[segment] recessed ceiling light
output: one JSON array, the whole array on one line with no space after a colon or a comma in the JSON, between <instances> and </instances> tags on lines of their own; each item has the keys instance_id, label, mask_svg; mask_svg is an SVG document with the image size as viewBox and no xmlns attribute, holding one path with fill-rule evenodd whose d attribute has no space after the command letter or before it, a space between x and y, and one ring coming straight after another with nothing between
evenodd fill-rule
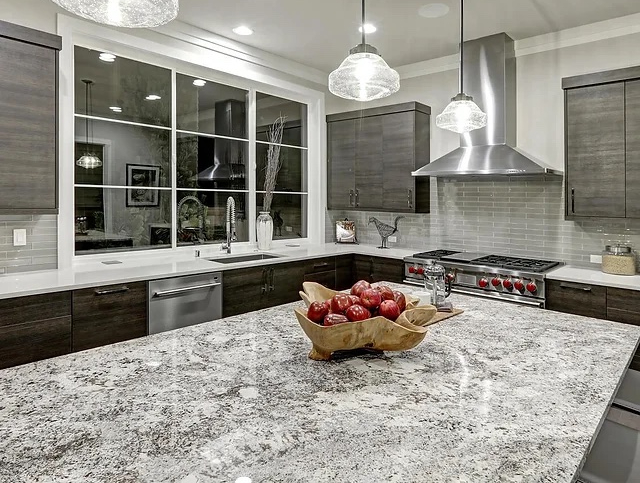
<instances>
[{"instance_id":1,"label":"recessed ceiling light","mask_svg":"<svg viewBox=\"0 0 640 483\"><path fill-rule=\"evenodd\" d=\"M246 26L242 25L237 27L233 29L233 32L239 35L245 36L252 35L254 31L250 28Z\"/></svg>"},{"instance_id":2,"label":"recessed ceiling light","mask_svg":"<svg viewBox=\"0 0 640 483\"><path fill-rule=\"evenodd\" d=\"M116 57L114 54L104 52L99 55L99 59L102 61L106 62L110 62L110 63L115 61Z\"/></svg>"},{"instance_id":3,"label":"recessed ceiling light","mask_svg":"<svg viewBox=\"0 0 640 483\"><path fill-rule=\"evenodd\" d=\"M368 34L369 34L373 33L377 31L377 28L372 24L366 23L364 26L365 33ZM359 27L359 32L363 33L362 32L362 27L363 26Z\"/></svg>"},{"instance_id":4,"label":"recessed ceiling light","mask_svg":"<svg viewBox=\"0 0 640 483\"><path fill-rule=\"evenodd\" d=\"M144 99L148 100L153 101L162 99L161 98L161 96L155 94L151 94L145 97L147 98Z\"/></svg>"},{"instance_id":5,"label":"recessed ceiling light","mask_svg":"<svg viewBox=\"0 0 640 483\"><path fill-rule=\"evenodd\" d=\"M450 9L448 5L441 3L432 3L424 5L420 8L418 12L420 16L427 18L438 18L443 16L447 14Z\"/></svg>"},{"instance_id":6,"label":"recessed ceiling light","mask_svg":"<svg viewBox=\"0 0 640 483\"><path fill-rule=\"evenodd\" d=\"M193 85L199 87L203 87L206 83L206 81L201 79L196 79L193 81Z\"/></svg>"},{"instance_id":7,"label":"recessed ceiling light","mask_svg":"<svg viewBox=\"0 0 640 483\"><path fill-rule=\"evenodd\" d=\"M122 108L117 106L113 106L109 107L110 110L117 113L121 113L122 112Z\"/></svg>"}]
</instances>

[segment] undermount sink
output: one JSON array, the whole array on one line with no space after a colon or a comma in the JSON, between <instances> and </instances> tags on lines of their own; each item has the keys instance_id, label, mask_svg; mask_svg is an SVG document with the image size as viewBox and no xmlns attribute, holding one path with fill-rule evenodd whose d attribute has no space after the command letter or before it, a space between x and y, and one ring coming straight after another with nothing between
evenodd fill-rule
<instances>
[{"instance_id":1,"label":"undermount sink","mask_svg":"<svg viewBox=\"0 0 640 483\"><path fill-rule=\"evenodd\" d=\"M264 260L272 259L281 257L277 255L265 254L248 254L246 255L241 255L229 257L217 258L207 258L206 260L213 262L226 264L242 262Z\"/></svg>"}]
</instances>

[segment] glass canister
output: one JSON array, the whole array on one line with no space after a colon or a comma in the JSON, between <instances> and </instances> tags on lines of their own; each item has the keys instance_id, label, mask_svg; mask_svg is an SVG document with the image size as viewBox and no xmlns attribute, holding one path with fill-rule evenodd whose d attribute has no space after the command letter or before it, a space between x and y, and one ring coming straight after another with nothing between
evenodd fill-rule
<instances>
[{"instance_id":1,"label":"glass canister","mask_svg":"<svg viewBox=\"0 0 640 483\"><path fill-rule=\"evenodd\" d=\"M424 269L425 290L432 293L432 304L437 307L445 306L445 299L451 294L450 286L446 280L446 271L444 267L436 263L432 263L425 266Z\"/></svg>"},{"instance_id":2,"label":"glass canister","mask_svg":"<svg viewBox=\"0 0 640 483\"><path fill-rule=\"evenodd\" d=\"M630 246L619 244L615 244L613 245L606 245L605 249L602 253L602 262L601 269L604 273L620 275L636 275L636 258L635 253Z\"/></svg>"}]
</instances>

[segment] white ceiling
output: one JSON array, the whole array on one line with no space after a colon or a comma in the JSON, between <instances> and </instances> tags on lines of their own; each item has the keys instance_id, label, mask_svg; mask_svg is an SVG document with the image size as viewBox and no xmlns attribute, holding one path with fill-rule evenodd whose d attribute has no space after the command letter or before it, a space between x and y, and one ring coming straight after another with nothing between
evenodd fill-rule
<instances>
[{"instance_id":1,"label":"white ceiling","mask_svg":"<svg viewBox=\"0 0 640 483\"><path fill-rule=\"evenodd\" d=\"M181 0L178 19L192 25L327 72L337 67L347 54L349 49L359 43L360 0ZM457 51L459 12L459 0L367 0L367 20L378 28L377 32L368 36L367 42L375 46L391 66L395 67L453 54ZM640 12L640 0L466 0L465 5L465 39L471 39L504 31L516 40ZM428 19L418 15L418 8L433 1L450 5L450 12L442 18ZM234 34L231 29L241 24L249 26L255 31L254 35L245 37Z\"/></svg>"}]
</instances>

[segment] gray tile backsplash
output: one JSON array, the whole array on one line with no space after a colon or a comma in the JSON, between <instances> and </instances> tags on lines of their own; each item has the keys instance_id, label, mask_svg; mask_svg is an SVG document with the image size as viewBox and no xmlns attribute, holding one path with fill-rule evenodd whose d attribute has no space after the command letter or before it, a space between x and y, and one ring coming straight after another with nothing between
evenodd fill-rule
<instances>
[{"instance_id":1,"label":"gray tile backsplash","mask_svg":"<svg viewBox=\"0 0 640 483\"><path fill-rule=\"evenodd\" d=\"M590 254L600 254L605 244L611 241L630 243L636 249L640 247L640 220L600 221L564 221L563 183L561 177L545 177L547 178L437 179L431 179L431 214L406 215L399 223L398 241L389 247L422 249L439 247L469 251L483 251L559 260L578 266L594 266L589 263ZM361 243L374 244L381 242L374 224L367 225L369 217L374 216L391 225L397 214L391 213L336 211L329 211L325 229L326 241L334 241L334 221L347 217L356 221L358 238Z\"/></svg>"},{"instance_id":2,"label":"gray tile backsplash","mask_svg":"<svg viewBox=\"0 0 640 483\"><path fill-rule=\"evenodd\" d=\"M0 274L32 271L57 268L57 215L0 215ZM27 241L26 246L13 247L13 229L26 229Z\"/></svg>"}]
</instances>

